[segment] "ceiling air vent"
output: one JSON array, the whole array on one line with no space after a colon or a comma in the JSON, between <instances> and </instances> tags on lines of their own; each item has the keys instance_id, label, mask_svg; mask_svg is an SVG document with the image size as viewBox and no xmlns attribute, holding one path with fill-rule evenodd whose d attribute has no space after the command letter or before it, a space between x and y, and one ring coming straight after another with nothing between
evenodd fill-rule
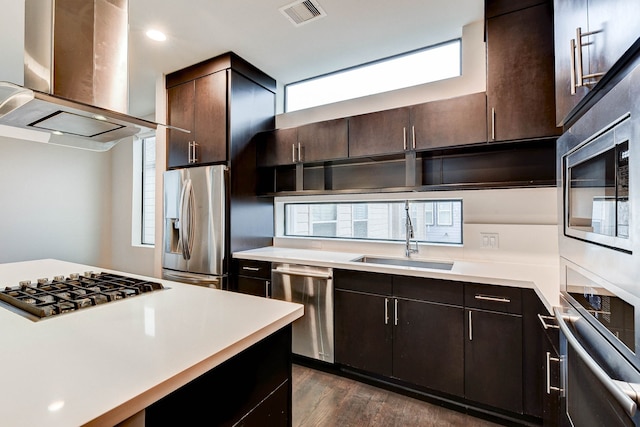
<instances>
[{"instance_id":1,"label":"ceiling air vent","mask_svg":"<svg viewBox=\"0 0 640 427\"><path fill-rule=\"evenodd\" d=\"M296 27L324 17L326 14L316 1L308 0L300 0L279 9Z\"/></svg>"}]
</instances>

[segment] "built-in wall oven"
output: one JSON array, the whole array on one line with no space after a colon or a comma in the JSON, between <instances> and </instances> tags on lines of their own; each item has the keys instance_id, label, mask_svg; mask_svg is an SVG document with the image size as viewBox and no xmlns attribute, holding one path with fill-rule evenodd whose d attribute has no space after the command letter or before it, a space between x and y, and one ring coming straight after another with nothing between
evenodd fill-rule
<instances>
[{"instance_id":1,"label":"built-in wall oven","mask_svg":"<svg viewBox=\"0 0 640 427\"><path fill-rule=\"evenodd\" d=\"M637 405L640 400L640 228L635 213L640 212L639 181L640 104L636 101L640 94L640 68L631 72L609 91L558 140L557 173L561 183L558 187L561 307L554 308L560 333L561 404L565 424L575 426L640 426L640 412Z\"/></svg>"}]
</instances>

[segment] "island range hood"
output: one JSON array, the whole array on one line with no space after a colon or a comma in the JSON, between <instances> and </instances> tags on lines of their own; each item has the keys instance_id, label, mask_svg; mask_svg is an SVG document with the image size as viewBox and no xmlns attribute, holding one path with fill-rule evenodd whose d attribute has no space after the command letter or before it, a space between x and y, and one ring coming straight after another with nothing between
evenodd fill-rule
<instances>
[{"instance_id":1,"label":"island range hood","mask_svg":"<svg viewBox=\"0 0 640 427\"><path fill-rule=\"evenodd\" d=\"M0 82L0 125L9 126L50 133L47 142L99 151L107 150L124 138L156 129L157 123L127 115L128 99L128 0L25 0L25 44L24 87L8 82Z\"/></svg>"}]
</instances>

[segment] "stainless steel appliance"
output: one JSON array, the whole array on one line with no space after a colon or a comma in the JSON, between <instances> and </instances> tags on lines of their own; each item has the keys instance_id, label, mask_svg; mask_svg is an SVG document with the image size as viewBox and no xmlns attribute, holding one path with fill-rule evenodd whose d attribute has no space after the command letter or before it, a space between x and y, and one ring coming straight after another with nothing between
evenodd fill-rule
<instances>
[{"instance_id":1,"label":"stainless steel appliance","mask_svg":"<svg viewBox=\"0 0 640 427\"><path fill-rule=\"evenodd\" d=\"M29 280L21 282L16 286L6 288L0 292L0 299L7 307L32 320L37 320L102 304L154 291L164 289L163 285L159 283L105 272L100 273L86 272L82 275L75 273L68 276L56 276L51 280L44 278L38 279L36 284Z\"/></svg>"},{"instance_id":2,"label":"stainless steel appliance","mask_svg":"<svg viewBox=\"0 0 640 427\"><path fill-rule=\"evenodd\" d=\"M274 264L272 271L272 298L304 304L304 316L292 323L292 353L330 363L334 362L333 294L333 269L290 264Z\"/></svg>"},{"instance_id":3,"label":"stainless steel appliance","mask_svg":"<svg viewBox=\"0 0 640 427\"><path fill-rule=\"evenodd\" d=\"M227 198L226 190L227 168L223 165L215 165L172 170L164 172L164 223L163 246L163 278L222 289L224 285L225 270L224 266L226 239L225 225Z\"/></svg>"},{"instance_id":4,"label":"stainless steel appliance","mask_svg":"<svg viewBox=\"0 0 640 427\"><path fill-rule=\"evenodd\" d=\"M640 223L635 216L640 210L640 173L638 147L640 140L640 104L636 102L640 80L640 68L631 71L606 93L558 140L557 172L560 182L558 194L561 307L555 309L560 335L561 406L567 424L577 426L640 426L640 417L637 405L640 400L640 254Z\"/></svg>"},{"instance_id":5,"label":"stainless steel appliance","mask_svg":"<svg viewBox=\"0 0 640 427\"><path fill-rule=\"evenodd\" d=\"M92 0L80 2L73 0L25 0L24 71L24 87L6 82L0 82L0 124L49 133L49 143L83 148L98 151L107 150L123 138L157 128L157 123L127 115L128 105L128 0Z\"/></svg>"},{"instance_id":6,"label":"stainless steel appliance","mask_svg":"<svg viewBox=\"0 0 640 427\"><path fill-rule=\"evenodd\" d=\"M637 356L640 345L636 340L638 320L640 313L640 298L631 295L599 277L578 266L565 263L566 285L561 300L562 306L555 308L560 334L562 410L571 426L640 426L640 413L637 408L640 401L640 361Z\"/></svg>"}]
</instances>

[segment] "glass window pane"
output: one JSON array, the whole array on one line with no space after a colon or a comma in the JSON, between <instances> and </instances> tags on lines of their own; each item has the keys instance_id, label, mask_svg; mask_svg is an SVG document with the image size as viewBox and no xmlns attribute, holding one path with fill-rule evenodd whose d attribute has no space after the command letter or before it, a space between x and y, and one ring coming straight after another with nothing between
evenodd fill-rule
<instances>
[{"instance_id":1,"label":"glass window pane","mask_svg":"<svg viewBox=\"0 0 640 427\"><path fill-rule=\"evenodd\" d=\"M285 236L333 237L347 239L404 241L406 233L406 213L404 201L374 201L376 202L294 203L285 204ZM415 240L422 242L462 244L462 200L435 201L423 200L411 200L409 210Z\"/></svg>"},{"instance_id":2,"label":"glass window pane","mask_svg":"<svg viewBox=\"0 0 640 427\"><path fill-rule=\"evenodd\" d=\"M285 88L286 104L286 111L289 112L312 107L418 85L454 77L461 75L461 39L453 41L341 71L295 83L288 84Z\"/></svg>"},{"instance_id":3,"label":"glass window pane","mask_svg":"<svg viewBox=\"0 0 640 427\"><path fill-rule=\"evenodd\" d=\"M155 137L142 139L142 149L143 153L142 158L143 163L142 190L142 230L141 243L152 245L155 243L155 199L156 177L155 173L156 163L156 144Z\"/></svg>"}]
</instances>

